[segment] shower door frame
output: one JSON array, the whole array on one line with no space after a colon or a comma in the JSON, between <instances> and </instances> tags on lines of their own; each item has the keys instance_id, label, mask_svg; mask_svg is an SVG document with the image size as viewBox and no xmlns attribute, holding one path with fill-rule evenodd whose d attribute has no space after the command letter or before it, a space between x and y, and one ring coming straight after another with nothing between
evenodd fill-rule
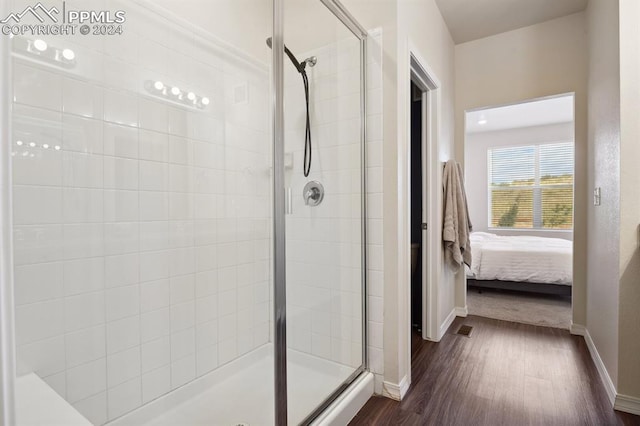
<instances>
[{"instance_id":1,"label":"shower door frame","mask_svg":"<svg viewBox=\"0 0 640 426\"><path fill-rule=\"evenodd\" d=\"M284 151L284 21L284 0L273 0L272 96L273 106L273 181L274 205L273 209L274 255L273 261L274 275L273 295L274 299L274 356L275 422L277 426L286 425L288 420L286 314L286 203ZM360 47L360 111L361 127L360 131L361 197L361 253L362 363L353 373L300 423L304 425L309 424L323 412L364 372L368 370L367 301L366 220L366 94L367 40L368 32L338 0L320 0L351 33L358 38Z\"/></svg>"},{"instance_id":2,"label":"shower door frame","mask_svg":"<svg viewBox=\"0 0 640 426\"><path fill-rule=\"evenodd\" d=\"M11 175L11 120L12 98L10 40L8 36L0 35L0 424L15 425L15 378L16 374L15 345L13 279L12 233L13 225L11 199L12 180ZM6 16L9 12L9 2L3 0L0 4L0 16Z\"/></svg>"}]
</instances>

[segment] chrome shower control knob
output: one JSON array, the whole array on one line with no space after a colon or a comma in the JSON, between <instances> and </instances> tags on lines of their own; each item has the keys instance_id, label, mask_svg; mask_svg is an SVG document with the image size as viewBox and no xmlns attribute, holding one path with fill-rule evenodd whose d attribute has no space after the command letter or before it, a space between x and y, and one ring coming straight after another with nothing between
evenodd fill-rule
<instances>
[{"instance_id":1,"label":"chrome shower control knob","mask_svg":"<svg viewBox=\"0 0 640 426\"><path fill-rule=\"evenodd\" d=\"M303 196L305 204L312 207L317 206L321 203L324 197L324 187L320 182L316 181L309 181L305 186L303 190Z\"/></svg>"},{"instance_id":2,"label":"chrome shower control knob","mask_svg":"<svg viewBox=\"0 0 640 426\"><path fill-rule=\"evenodd\" d=\"M320 191L316 188L310 188L305 195L308 203L310 201L308 200L317 201L320 196Z\"/></svg>"}]
</instances>

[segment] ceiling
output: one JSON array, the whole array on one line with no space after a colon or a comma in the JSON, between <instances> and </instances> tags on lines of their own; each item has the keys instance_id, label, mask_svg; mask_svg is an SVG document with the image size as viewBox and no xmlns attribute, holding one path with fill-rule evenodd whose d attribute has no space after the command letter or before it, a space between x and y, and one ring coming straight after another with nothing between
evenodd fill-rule
<instances>
[{"instance_id":1,"label":"ceiling","mask_svg":"<svg viewBox=\"0 0 640 426\"><path fill-rule=\"evenodd\" d=\"M569 122L573 121L574 113L574 97L570 95L568 96L558 97L506 106L472 111L466 113L465 121L466 133L475 133L500 130Z\"/></svg>"},{"instance_id":2,"label":"ceiling","mask_svg":"<svg viewBox=\"0 0 640 426\"><path fill-rule=\"evenodd\" d=\"M588 0L436 0L445 21L455 43L458 44L532 25L578 12L586 8Z\"/></svg>"}]
</instances>

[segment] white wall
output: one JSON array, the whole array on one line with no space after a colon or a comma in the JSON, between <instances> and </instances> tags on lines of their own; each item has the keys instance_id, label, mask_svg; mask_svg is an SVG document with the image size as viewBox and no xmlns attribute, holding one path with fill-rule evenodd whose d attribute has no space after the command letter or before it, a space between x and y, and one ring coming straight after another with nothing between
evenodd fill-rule
<instances>
[{"instance_id":1,"label":"white wall","mask_svg":"<svg viewBox=\"0 0 640 426\"><path fill-rule=\"evenodd\" d=\"M395 85L396 43L396 25L397 7L396 0L383 0L372 2L368 0L346 0L342 2L366 29L380 28L382 33L381 42L370 44L370 56L381 65L379 77L382 85L378 93L382 101L379 118L367 120L367 135L374 135L375 142L368 145L368 174L367 179L368 191L375 191L368 194L367 204L369 223L368 233L372 232L372 220L377 221L378 230L382 231L379 237L380 244L369 244L367 253L368 269L368 311L370 330L376 330L378 340L369 346L369 367L375 375L375 392L379 394L383 393L383 383L386 379L386 359L398 351L397 344L388 342L395 335L395 331L388 329L389 307L387 300L389 288L388 257L388 246L397 235L388 231L387 218L390 213L386 201L387 182L383 179L384 170L390 165L387 159L387 145L396 139L393 135L396 129L395 108L396 89Z\"/></svg>"},{"instance_id":2,"label":"white wall","mask_svg":"<svg viewBox=\"0 0 640 426\"><path fill-rule=\"evenodd\" d=\"M595 348L614 387L611 391L617 393L614 407L636 413L640 408L640 366L637 361L640 348L637 332L640 327L640 289L638 285L640 273L640 253L638 249L638 219L640 215L640 176L637 171L640 154L638 139L640 132L637 117L640 101L638 96L640 68L638 53L640 42L637 21L640 16L640 8L637 2L624 0L618 1L592 0L587 10L590 54L589 71L589 182L602 188L603 203L599 207L589 206L588 283L587 326Z\"/></svg>"},{"instance_id":3,"label":"white wall","mask_svg":"<svg viewBox=\"0 0 640 426\"><path fill-rule=\"evenodd\" d=\"M78 66L68 69L16 59L14 70L14 129L13 150L16 316L19 374L34 371L95 424L102 424L204 374L269 341L270 215L268 69L236 52L226 51L165 19L131 5L127 7L128 26L120 39L50 37L47 41L53 46L74 48ZM144 88L145 80L159 80L209 97L212 103L203 111L177 106L150 96Z\"/></svg>"},{"instance_id":4,"label":"white wall","mask_svg":"<svg viewBox=\"0 0 640 426\"><path fill-rule=\"evenodd\" d=\"M434 219L431 223L436 252L431 254L434 264L438 299L436 329L441 330L443 324L454 315L454 276L443 262L442 237L442 163L454 157L454 44L452 39L435 1L421 1L413 0L398 2L398 53L397 146L392 159L397 162L398 170L389 170L387 176L392 179L393 190L388 191L398 209L395 230L405 236L409 236L409 203L410 103L410 79L409 56L411 50L438 81L438 118L436 123L432 123L437 129L438 141L427 160L430 173L427 192ZM397 282L407 284L398 288L398 313L405 313L409 310L408 306L410 278L410 242L408 238L404 247L397 247ZM409 318L400 316L396 324L400 347L406 347L410 334L408 330ZM410 369L410 356L404 355L398 362L398 376L400 380Z\"/></svg>"},{"instance_id":5,"label":"white wall","mask_svg":"<svg viewBox=\"0 0 640 426\"><path fill-rule=\"evenodd\" d=\"M586 325L611 378L616 386L618 374L618 320L620 253L619 239L620 227L620 89L618 1L594 0L589 3L587 15L589 42L589 174L588 191L595 187L601 187L602 201L601 206L594 206L591 202L587 207L588 218L587 271L587 310Z\"/></svg>"},{"instance_id":6,"label":"white wall","mask_svg":"<svg viewBox=\"0 0 640 426\"><path fill-rule=\"evenodd\" d=\"M383 31L382 105L383 139L382 155L383 215L383 251L372 259L384 261L384 359L377 353L371 353L370 362L383 365L384 380L395 387L409 377L410 362L409 345L410 321L409 317L410 253L409 239L405 247L398 247L399 235L408 235L408 191L409 85L409 47L411 43L417 54L433 72L440 83L440 116L437 124L440 142L431 158L434 211L441 211L441 181L441 162L450 159L453 153L453 41L434 1L359 0L345 0L344 4L366 28L380 27ZM434 254L439 298L437 314L440 326L454 309L454 296L453 277L443 266L441 245L436 243L437 250ZM440 241L441 219L437 214L434 223L435 241ZM380 394L382 376L377 374L376 391Z\"/></svg>"},{"instance_id":7,"label":"white wall","mask_svg":"<svg viewBox=\"0 0 640 426\"><path fill-rule=\"evenodd\" d=\"M573 323L584 325L586 321L586 264L587 204L591 199L587 177L587 44L585 20L585 13L581 12L535 25L462 44L456 46L456 157L464 157L464 114L466 110L488 106L509 104L542 97L575 92L575 193L574 248ZM464 283L459 281L456 294L457 305L464 306L465 301Z\"/></svg>"},{"instance_id":8,"label":"white wall","mask_svg":"<svg viewBox=\"0 0 640 426\"><path fill-rule=\"evenodd\" d=\"M560 231L527 229L509 230L494 229L488 230L488 170L487 151L494 147L538 144L562 142L574 142L574 123L561 123L548 125L480 132L467 133L465 137L465 184L470 215L474 231L490 232L502 235L530 235L555 238L572 239L572 231Z\"/></svg>"},{"instance_id":9,"label":"white wall","mask_svg":"<svg viewBox=\"0 0 640 426\"><path fill-rule=\"evenodd\" d=\"M638 246L638 225L640 221L640 174L637 169L640 162L640 127L637 115L640 110L640 55L640 34L637 23L640 18L640 4L636 1L621 0L619 9L620 25L620 117L621 121L620 172L620 272L619 317L618 393L640 400L640 364L637 357L640 352L640 340L637 335L640 328L640 264L640 252Z\"/></svg>"},{"instance_id":10,"label":"white wall","mask_svg":"<svg viewBox=\"0 0 640 426\"><path fill-rule=\"evenodd\" d=\"M250 55L261 62L268 63L270 59L270 52L265 42L272 32L272 16L273 0L214 0L191 0L187 1L173 0L144 0L151 1L154 5L164 8L187 22L191 26L200 28L213 35L233 49L237 49ZM100 0L75 0L83 2ZM126 6L122 9L127 10Z\"/></svg>"}]
</instances>

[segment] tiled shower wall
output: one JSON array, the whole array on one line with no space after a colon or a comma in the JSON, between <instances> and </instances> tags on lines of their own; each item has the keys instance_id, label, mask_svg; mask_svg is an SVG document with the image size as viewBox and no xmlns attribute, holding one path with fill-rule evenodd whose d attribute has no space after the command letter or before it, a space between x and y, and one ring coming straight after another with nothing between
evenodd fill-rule
<instances>
[{"instance_id":1,"label":"tiled shower wall","mask_svg":"<svg viewBox=\"0 0 640 426\"><path fill-rule=\"evenodd\" d=\"M366 132L367 142L366 152L367 186L367 296L368 345L369 365L370 370L375 376L375 393L381 394L384 370L383 363L383 247L383 184L382 175L383 157L382 153L383 135L383 101L382 96L383 84L382 63L383 59L382 48L382 40L383 34L381 28L369 32L367 47L367 128Z\"/></svg>"},{"instance_id":2,"label":"tiled shower wall","mask_svg":"<svg viewBox=\"0 0 640 426\"><path fill-rule=\"evenodd\" d=\"M267 67L180 27L129 2L120 6L128 12L124 35L113 37L49 37L49 46L74 49L78 64L70 70L27 59L22 52L14 50L14 104L13 173L16 313L19 374L35 372L95 424L105 423L204 374L269 341L269 290L271 206L269 112ZM144 83L159 80L210 98L211 103L203 110L173 104L149 95Z\"/></svg>"},{"instance_id":3,"label":"tiled shower wall","mask_svg":"<svg viewBox=\"0 0 640 426\"><path fill-rule=\"evenodd\" d=\"M362 363L361 220L361 202L360 85L361 81L359 43L354 37L302 54L299 59L314 55L319 59L315 67L308 69L310 84L313 161L310 177L304 178L302 171L304 148L304 94L300 77L293 67L286 66L285 81L285 115L287 163L286 178L293 195L293 213L287 216L287 304L288 344L291 348L354 367ZM382 182L381 178L382 118L381 33L376 30L369 35L367 54L367 195L369 339L370 366L373 373L382 374ZM304 184L315 179L325 186L325 198L318 207L305 206L302 195Z\"/></svg>"}]
</instances>

